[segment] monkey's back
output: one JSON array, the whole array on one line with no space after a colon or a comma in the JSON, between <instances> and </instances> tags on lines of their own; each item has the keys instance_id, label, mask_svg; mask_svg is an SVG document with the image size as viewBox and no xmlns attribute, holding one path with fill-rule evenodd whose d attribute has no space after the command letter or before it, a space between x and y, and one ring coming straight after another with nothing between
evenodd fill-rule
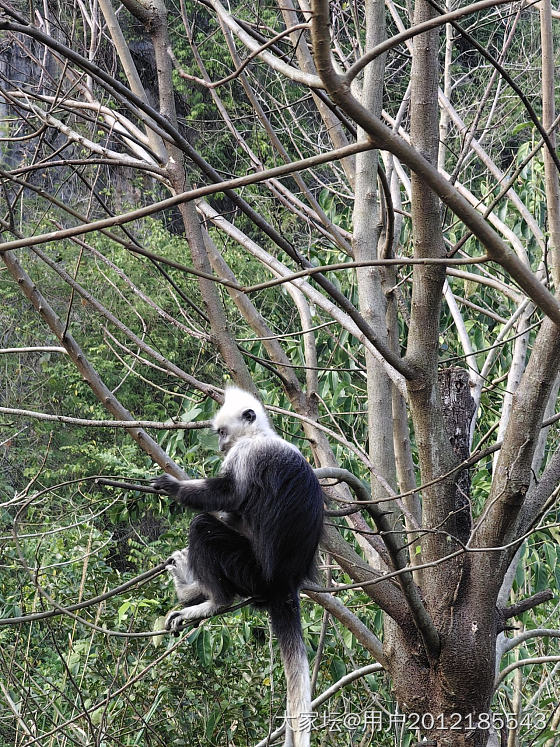
<instances>
[{"instance_id":1,"label":"monkey's back","mask_svg":"<svg viewBox=\"0 0 560 747\"><path fill-rule=\"evenodd\" d=\"M267 436L240 440L223 461L222 474L234 477L237 493L236 502L257 561L267 583L278 595L299 588L305 578L312 576L314 560L323 525L323 501L321 488L312 469L297 448L280 438Z\"/></svg>"}]
</instances>

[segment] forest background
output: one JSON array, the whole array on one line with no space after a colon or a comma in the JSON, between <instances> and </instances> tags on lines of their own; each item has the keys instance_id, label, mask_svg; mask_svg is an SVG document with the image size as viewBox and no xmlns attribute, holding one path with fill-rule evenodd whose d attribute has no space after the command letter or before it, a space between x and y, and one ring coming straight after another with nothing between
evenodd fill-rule
<instances>
[{"instance_id":1,"label":"forest background","mask_svg":"<svg viewBox=\"0 0 560 747\"><path fill-rule=\"evenodd\" d=\"M560 205L556 86L560 15L548 2L402 3L386 0L280 0L267 3L143 0L22 3L0 0L0 325L1 406L0 411L0 745L264 745L281 739L284 679L265 615L246 607L217 616L175 639L162 632L164 615L176 601L163 569L170 552L185 545L189 519L149 488L149 479L164 469L177 476L213 475L221 460L209 424L228 379L261 395L280 434L300 447L321 478L328 510L318 584L308 586L301 602L314 689L313 743L324 745L446 745L555 746L560 722L559 506L560 454L557 407L560 357Z\"/></svg>"}]
</instances>

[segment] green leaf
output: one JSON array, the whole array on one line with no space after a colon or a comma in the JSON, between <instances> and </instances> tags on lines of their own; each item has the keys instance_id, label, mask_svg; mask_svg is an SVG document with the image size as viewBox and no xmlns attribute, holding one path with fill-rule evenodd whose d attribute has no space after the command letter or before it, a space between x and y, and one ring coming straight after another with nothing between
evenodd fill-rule
<instances>
[{"instance_id":1,"label":"green leaf","mask_svg":"<svg viewBox=\"0 0 560 747\"><path fill-rule=\"evenodd\" d=\"M118 617L119 623L127 619L128 615L128 611L133 604L129 601L124 601L118 609Z\"/></svg>"},{"instance_id":2,"label":"green leaf","mask_svg":"<svg viewBox=\"0 0 560 747\"><path fill-rule=\"evenodd\" d=\"M346 667L344 662L341 658L337 657L332 657L330 664L330 672L334 682L345 676L346 672Z\"/></svg>"},{"instance_id":3,"label":"green leaf","mask_svg":"<svg viewBox=\"0 0 560 747\"><path fill-rule=\"evenodd\" d=\"M199 661L206 667L210 666L213 660L212 651L212 638L208 630L202 629L200 634L196 640L195 644L195 648Z\"/></svg>"}]
</instances>

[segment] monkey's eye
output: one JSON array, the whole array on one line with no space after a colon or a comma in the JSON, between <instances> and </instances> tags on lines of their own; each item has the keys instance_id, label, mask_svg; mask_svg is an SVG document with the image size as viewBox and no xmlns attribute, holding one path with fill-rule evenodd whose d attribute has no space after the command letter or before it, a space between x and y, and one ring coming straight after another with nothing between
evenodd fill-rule
<instances>
[{"instance_id":1,"label":"monkey's eye","mask_svg":"<svg viewBox=\"0 0 560 747\"><path fill-rule=\"evenodd\" d=\"M247 421L245 422L251 423L255 421L256 420L256 416L255 412L251 409L246 409L242 414L242 420Z\"/></svg>"}]
</instances>

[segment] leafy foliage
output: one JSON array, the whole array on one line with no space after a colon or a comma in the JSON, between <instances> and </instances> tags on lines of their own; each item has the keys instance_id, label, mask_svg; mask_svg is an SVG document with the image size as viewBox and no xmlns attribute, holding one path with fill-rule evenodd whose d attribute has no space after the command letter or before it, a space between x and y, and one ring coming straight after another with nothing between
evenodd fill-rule
<instances>
[{"instance_id":1,"label":"leafy foliage","mask_svg":"<svg viewBox=\"0 0 560 747\"><path fill-rule=\"evenodd\" d=\"M175 599L164 573L68 615L59 609L106 593L153 567L186 542L190 516L176 511L159 495L109 486L96 479L103 475L142 486L157 469L123 428L64 424L7 413L0 414L0 672L0 747L25 744L174 745L251 745L282 722L284 683L265 614L245 608L205 622L179 640L156 634ZM215 474L220 462L215 438L208 430L171 428L172 423L211 419L216 404L163 365L167 360L205 383L219 387L230 375L196 274L181 212L176 208L79 239L49 242L44 250L49 263L31 249L21 251L26 270L113 395L136 417L166 424L154 433L160 446L192 477ZM54 56L44 66L32 44L15 63L3 47L14 88L2 134L14 140L1 154L7 213L0 226L8 238L32 235L148 205L168 196L168 174L143 138L141 113ZM275 427L311 460L317 459L317 443L306 427L315 416L336 463L372 486L377 478L369 463L376 402L367 378L373 363L362 338L316 295L306 299L306 319L296 285L282 284L246 293L263 323L260 333L225 284L217 285L227 327L255 384L274 413ZM211 80L223 78L235 68L219 22L205 4L184 2L188 30L176 8L170 5L170 40L176 64L172 82L180 132L225 179L322 152L332 146L315 90L275 74L263 59L251 58L243 72L214 90L201 85L197 51ZM448 125L441 164L476 205L490 206L509 177L526 214L509 194L492 207L493 222L539 276L548 280L546 174L534 124L517 99L506 97L472 44L458 33L449 67L452 99L465 125ZM270 281L276 259L290 273L301 267L274 247L270 235L274 230L314 266L346 263L355 220L353 183L344 165L337 162L239 190L270 230L257 226L227 194L212 195L207 202L232 224L229 232L205 218L204 229L242 287ZM472 449L496 446L520 329L511 323L523 302L518 288L501 268L487 261L448 275L449 290L464 313L464 335L447 295L435 340L441 369L485 370ZM65 352L48 349L0 355L3 407L106 420L108 413ZM387 676L369 675L337 692L319 711L318 734L324 744L412 745L420 735L402 719ZM304 600L304 629L311 667L319 663L316 694L372 660L350 631L308 600ZM492 703L497 714L509 714L526 692L517 742L551 747L559 689L545 668L524 667L523 681L507 678ZM470 20L478 41L494 55L515 60L517 81L531 92L537 84L534 62L539 43L529 14L514 19L496 7L492 15L474 14ZM552 502L522 548L510 598L511 603L560 584L559 513ZM0 273L0 317L3 347L60 346L13 279ZM71 46L113 73L118 67L114 46L88 22L85 6L72 9L51 4L58 32L71 36ZM396 308L394 349L406 353L412 304L411 267L379 269L383 294ZM338 62L343 68L363 51L365 24L361 4L331 3ZM394 188L397 254L406 260L415 254L409 174L389 158L383 162ZM386 57L384 114L407 125L408 52L404 46ZM258 39L268 39L284 24L283 7L232 3L239 22ZM149 97L158 95L153 50L139 23L121 20ZM384 615L363 589L346 589L337 596L382 641L386 634ZM450 257L479 258L485 250L447 210L442 212L443 235ZM471 470L470 500L475 521L484 516L495 470L494 454L488 452ZM361 528L333 516L329 522L365 563L378 532L367 512ZM504 656L502 667L524 658L558 655L557 636L529 638ZM366 314L370 300L361 298L355 269L326 271L335 289ZM516 631L559 626L554 600L522 614ZM550 427L534 477L537 481L559 446L558 425ZM463 149L470 126L485 147L495 169ZM353 585L333 555L323 558L329 584ZM295 62L292 41L284 36L269 47L286 65ZM526 348L532 350L543 314L528 308ZM74 107L80 86L110 113ZM4 620L53 609L63 614L13 625ZM410 427L411 460L420 486L419 446ZM411 559L421 561L424 537L411 531ZM195 186L208 180L186 157L186 175ZM298 411L290 395L294 389L314 394ZM29 81L46 80L29 111ZM267 343L275 337L289 364L277 360ZM52 112L75 134L62 142L65 131L48 120ZM118 159L126 155L142 162L136 170ZM60 149L64 156L54 168L44 166ZM312 335L317 359L313 362L305 345ZM117 124L125 120L135 125L123 135ZM372 714L381 712L383 728L376 730ZM394 15L387 23L390 34L398 31ZM490 92L478 109L480 91ZM254 241L262 255L246 249ZM394 423L385 423L388 441Z\"/></svg>"}]
</instances>

